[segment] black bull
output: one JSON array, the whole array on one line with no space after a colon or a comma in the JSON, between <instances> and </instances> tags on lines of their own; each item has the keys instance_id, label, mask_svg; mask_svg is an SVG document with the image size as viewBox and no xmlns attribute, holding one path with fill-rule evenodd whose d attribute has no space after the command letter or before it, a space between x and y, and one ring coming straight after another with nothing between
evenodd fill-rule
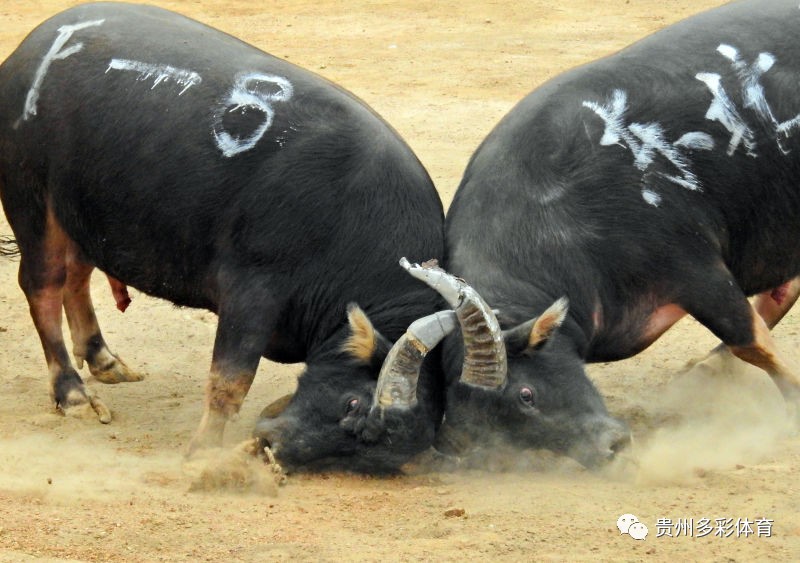
<instances>
[{"instance_id":1,"label":"black bull","mask_svg":"<svg viewBox=\"0 0 800 563\"><path fill-rule=\"evenodd\" d=\"M66 313L78 369L86 362L95 378L110 383L142 379L109 350L95 317L88 289L94 267L108 274L120 308L127 306L126 284L181 305L209 309L219 317L203 418L189 448L220 444L226 420L239 410L262 356L280 362L307 362L296 395L283 414L260 429L280 460L291 466L347 468L370 471L391 470L431 443L442 409L440 368L432 357L422 366L386 367L387 377L420 377L416 395L397 398L392 381L382 383L385 398L375 394L377 376L390 347L412 322L436 311L440 303L436 293L403 273L396 261L403 254L419 261L443 255L443 210L428 174L398 135L362 102L328 81L197 22L157 8L119 4L89 4L63 12L36 28L0 68L0 196L21 252L19 279L46 354L53 400L60 409L91 405L103 423L111 420L108 408L88 391L71 362L62 334L62 306ZM434 319L441 332L428 340L432 346L447 328L447 319Z\"/></svg>"},{"instance_id":2,"label":"black bull","mask_svg":"<svg viewBox=\"0 0 800 563\"><path fill-rule=\"evenodd\" d=\"M800 8L796 1L739 1L675 24L615 54L557 76L527 96L496 126L472 157L446 218L447 269L468 282L487 303L464 331L473 342L465 355L456 337L446 339L444 357L449 393L440 444L456 451L499 436L519 446L542 446L566 452L589 465L610 457L628 439L623 425L609 416L582 363L623 359L646 348L681 317L689 313L722 340L735 355L767 371L787 399L797 399L800 380L777 353L769 331L796 301L800 286L800 144ZM420 271L418 275L444 287L440 273ZM454 281L453 305L464 301Z\"/></svg>"}]
</instances>

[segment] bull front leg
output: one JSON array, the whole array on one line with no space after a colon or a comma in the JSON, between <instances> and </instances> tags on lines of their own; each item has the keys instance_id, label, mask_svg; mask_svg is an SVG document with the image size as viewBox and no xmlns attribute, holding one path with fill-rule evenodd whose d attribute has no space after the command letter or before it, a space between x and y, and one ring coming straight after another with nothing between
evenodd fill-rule
<instances>
[{"instance_id":1,"label":"bull front leg","mask_svg":"<svg viewBox=\"0 0 800 563\"><path fill-rule=\"evenodd\" d=\"M800 407L800 379L794 371L782 358L777 350L766 322L752 309L751 319L752 323L752 338L749 343L742 345L733 345L729 346L732 353L740 359L767 371L787 401L794 403L796 407Z\"/></svg>"},{"instance_id":2,"label":"bull front leg","mask_svg":"<svg viewBox=\"0 0 800 563\"><path fill-rule=\"evenodd\" d=\"M227 421L236 417L253 381L259 362L267 347L276 316L275 308L266 304L258 305L264 298L248 300L242 293L232 292L238 297L235 303L224 303L220 306L218 323L209 378L205 390L204 412L199 425L188 447L187 456L200 449L222 446L224 430Z\"/></svg>"}]
</instances>

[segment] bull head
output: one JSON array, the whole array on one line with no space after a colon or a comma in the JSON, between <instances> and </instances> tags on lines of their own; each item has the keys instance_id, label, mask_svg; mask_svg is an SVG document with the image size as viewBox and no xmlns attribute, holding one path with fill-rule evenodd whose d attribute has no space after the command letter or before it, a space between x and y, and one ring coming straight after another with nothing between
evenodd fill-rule
<instances>
[{"instance_id":1,"label":"bull head","mask_svg":"<svg viewBox=\"0 0 800 563\"><path fill-rule=\"evenodd\" d=\"M461 326L463 341L463 363L457 386L450 384L445 418L436 436L436 449L447 454L465 454L481 443L488 443L495 437L502 437L523 448L546 448L568 454L587 466L592 467L610 459L631 440L626 424L609 416L601 397L585 373L582 360L566 340L553 338L567 317L568 303L566 298L559 299L538 316L503 332L492 309L470 285L433 264L413 264L401 259L401 264L412 276L425 282L442 295L454 310ZM556 344L545 349L548 341Z\"/></svg>"},{"instance_id":2,"label":"bull head","mask_svg":"<svg viewBox=\"0 0 800 563\"><path fill-rule=\"evenodd\" d=\"M309 364L299 380L297 395L285 397L264 409L254 432L262 448L269 448L280 463L289 470L342 468L372 473L396 470L413 456L431 445L441 409L437 404L429 404L426 390L418 391L424 358L457 325L455 312L447 310L415 320L394 345L375 328L363 310L352 304L348 309L349 334L341 349L351 361L343 362L346 370L343 377L341 356L335 356L335 362ZM338 377L345 382L341 387L330 382ZM315 401L299 400L310 394L314 395ZM310 429L304 421L315 420L315 426Z\"/></svg>"}]
</instances>

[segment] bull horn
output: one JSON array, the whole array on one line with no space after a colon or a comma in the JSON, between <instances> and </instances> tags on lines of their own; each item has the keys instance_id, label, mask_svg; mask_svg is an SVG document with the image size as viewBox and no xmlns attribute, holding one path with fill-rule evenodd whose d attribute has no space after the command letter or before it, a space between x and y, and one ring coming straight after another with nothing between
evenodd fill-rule
<instances>
[{"instance_id":1,"label":"bull horn","mask_svg":"<svg viewBox=\"0 0 800 563\"><path fill-rule=\"evenodd\" d=\"M444 337L455 329L456 324L455 313L451 311L441 311L414 321L409 327L405 334L392 346L381 368L372 407L383 409L390 407L410 409L417 403L416 391L421 365L427 353L437 345Z\"/></svg>"},{"instance_id":2,"label":"bull horn","mask_svg":"<svg viewBox=\"0 0 800 563\"><path fill-rule=\"evenodd\" d=\"M421 264L413 264L403 257L399 264L414 277L426 283L440 294L454 309L461 326L465 350L460 381L474 386L497 389L505 385L507 377L507 356L502 331L493 311L476 290L460 279L442 269L433 261Z\"/></svg>"}]
</instances>

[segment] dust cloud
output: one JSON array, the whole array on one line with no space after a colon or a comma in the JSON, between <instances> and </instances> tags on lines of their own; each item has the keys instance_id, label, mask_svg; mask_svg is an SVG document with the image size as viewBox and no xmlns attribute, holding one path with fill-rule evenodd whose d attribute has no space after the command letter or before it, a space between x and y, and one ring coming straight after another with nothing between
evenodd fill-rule
<instances>
[{"instance_id":1,"label":"dust cloud","mask_svg":"<svg viewBox=\"0 0 800 563\"><path fill-rule=\"evenodd\" d=\"M653 387L627 389L625 407L614 415L629 423L633 434L633 444L608 465L590 470L613 482L633 483L638 486L690 484L717 470L733 470L762 462L778 449L782 441L796 432L790 409L776 386L762 370L740 361L725 350ZM461 470L479 470L491 473L528 472L575 477L588 471L572 458L545 450L520 449L513 444L497 441L474 450L459 458L441 459L427 453L405 468L406 472L419 473L430 471L457 472Z\"/></svg>"},{"instance_id":2,"label":"dust cloud","mask_svg":"<svg viewBox=\"0 0 800 563\"><path fill-rule=\"evenodd\" d=\"M187 461L181 451L134 455L125 452L127 446L82 439L77 435L61 437L49 434L33 434L19 438L0 440L0 465L3 469L3 489L15 491L24 496L67 500L75 498L100 500L133 494L145 487L153 486L169 488L175 491L245 493L269 496L276 496L282 478L242 446L230 449L211 449L200 452Z\"/></svg>"},{"instance_id":3,"label":"dust cloud","mask_svg":"<svg viewBox=\"0 0 800 563\"><path fill-rule=\"evenodd\" d=\"M0 465L3 469L3 489L21 491L33 496L94 498L100 499L134 491L150 480L157 478L165 482L173 482L181 479L181 454L162 453L149 457L131 455L104 444L84 442L78 435L61 437L43 433L12 439L0 440Z\"/></svg>"},{"instance_id":4,"label":"dust cloud","mask_svg":"<svg viewBox=\"0 0 800 563\"><path fill-rule=\"evenodd\" d=\"M763 372L738 360L726 352L715 355L662 385L660 392L650 394L647 409L656 423L633 448L631 463L634 467L635 482L642 485L683 483L703 477L711 470L728 470L762 461L776 450L780 441L790 435L793 427L786 403L777 388Z\"/></svg>"}]
</instances>

